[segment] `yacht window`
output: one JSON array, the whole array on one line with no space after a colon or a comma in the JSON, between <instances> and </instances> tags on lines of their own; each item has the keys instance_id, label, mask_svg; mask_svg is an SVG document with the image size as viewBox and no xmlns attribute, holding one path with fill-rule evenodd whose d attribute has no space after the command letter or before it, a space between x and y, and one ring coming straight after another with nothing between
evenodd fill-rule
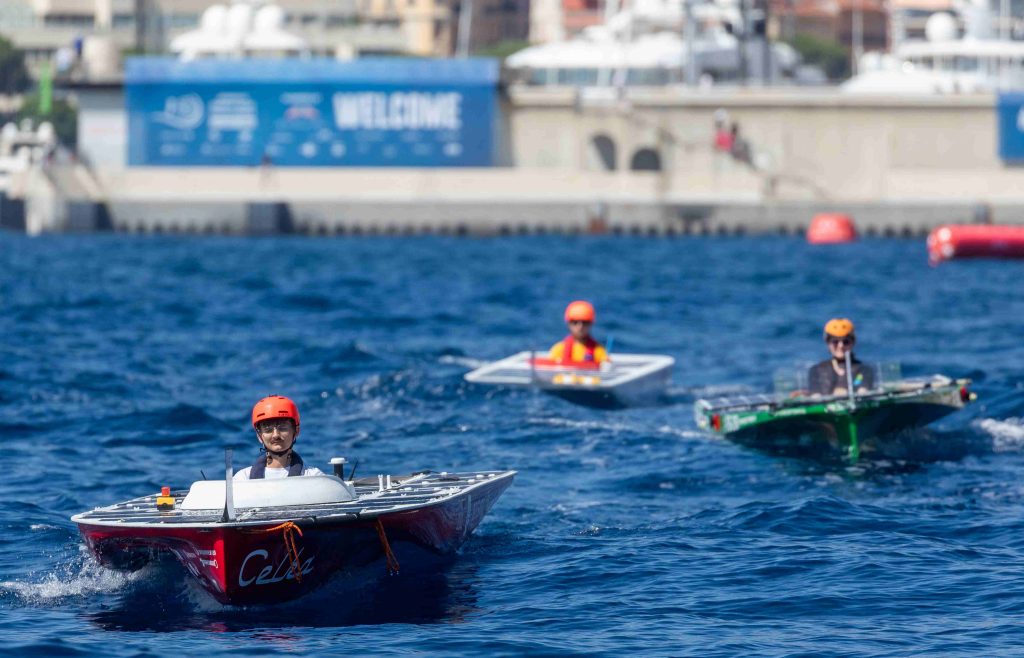
<instances>
[{"instance_id":1,"label":"yacht window","mask_svg":"<svg viewBox=\"0 0 1024 658\"><path fill-rule=\"evenodd\" d=\"M979 70L979 62L977 57L956 56L953 60L953 67L956 72L973 72Z\"/></svg>"},{"instance_id":2,"label":"yacht window","mask_svg":"<svg viewBox=\"0 0 1024 658\"><path fill-rule=\"evenodd\" d=\"M596 69L586 69L564 68L558 70L558 84L572 86L594 86L597 82L597 73Z\"/></svg>"},{"instance_id":3,"label":"yacht window","mask_svg":"<svg viewBox=\"0 0 1024 658\"><path fill-rule=\"evenodd\" d=\"M636 86L657 86L667 84L667 70L658 68L632 68L628 70L627 79L627 85Z\"/></svg>"}]
</instances>

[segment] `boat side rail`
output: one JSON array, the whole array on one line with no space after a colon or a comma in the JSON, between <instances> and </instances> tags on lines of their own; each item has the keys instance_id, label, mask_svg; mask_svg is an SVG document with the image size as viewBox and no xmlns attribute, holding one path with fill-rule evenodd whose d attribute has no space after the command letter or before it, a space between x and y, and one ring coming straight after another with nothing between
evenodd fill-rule
<instances>
[{"instance_id":1,"label":"boat side rail","mask_svg":"<svg viewBox=\"0 0 1024 658\"><path fill-rule=\"evenodd\" d=\"M769 412L787 408L814 405L854 404L866 402L890 400L915 396L924 391L946 388L959 388L970 384L970 379L960 379L954 380L940 375L932 379L910 380L888 385L882 389L856 394L851 398L845 395L821 396L812 395L787 397L779 394L758 394L743 396L697 400L695 404L708 413L717 413L748 409L752 410L757 409Z\"/></svg>"}]
</instances>

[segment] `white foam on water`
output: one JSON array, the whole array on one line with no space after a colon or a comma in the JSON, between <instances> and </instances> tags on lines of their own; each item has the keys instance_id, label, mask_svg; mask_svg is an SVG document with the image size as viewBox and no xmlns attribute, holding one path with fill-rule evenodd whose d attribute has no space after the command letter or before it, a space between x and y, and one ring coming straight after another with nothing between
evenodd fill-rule
<instances>
[{"instance_id":1,"label":"white foam on water","mask_svg":"<svg viewBox=\"0 0 1024 658\"><path fill-rule=\"evenodd\" d=\"M626 424L604 421L583 421L565 418L529 418L528 423L535 425L545 425L559 427L565 427L577 429L590 429L607 430L615 432L624 431L636 432L639 429Z\"/></svg>"},{"instance_id":2,"label":"white foam on water","mask_svg":"<svg viewBox=\"0 0 1024 658\"><path fill-rule=\"evenodd\" d=\"M984 418L974 422L975 425L988 434L994 439L993 446L993 452L1014 452L1024 450L1024 418L1016 417L1003 419Z\"/></svg>"},{"instance_id":3,"label":"white foam on water","mask_svg":"<svg viewBox=\"0 0 1024 658\"><path fill-rule=\"evenodd\" d=\"M44 604L66 598L113 592L121 589L139 577L141 572L131 573L116 571L102 567L90 558L84 557L59 566L53 571L44 574L40 580L22 581L0 581L0 592L10 592L27 603Z\"/></svg>"},{"instance_id":4,"label":"white foam on water","mask_svg":"<svg viewBox=\"0 0 1024 658\"><path fill-rule=\"evenodd\" d=\"M441 363L457 365L473 369L477 369L491 362L485 360L460 356L446 355L441 357L437 360Z\"/></svg>"},{"instance_id":5,"label":"white foam on water","mask_svg":"<svg viewBox=\"0 0 1024 658\"><path fill-rule=\"evenodd\" d=\"M695 430L686 430L666 425L657 428L657 432L668 435L677 436L683 438L705 438L706 434L700 432Z\"/></svg>"}]
</instances>

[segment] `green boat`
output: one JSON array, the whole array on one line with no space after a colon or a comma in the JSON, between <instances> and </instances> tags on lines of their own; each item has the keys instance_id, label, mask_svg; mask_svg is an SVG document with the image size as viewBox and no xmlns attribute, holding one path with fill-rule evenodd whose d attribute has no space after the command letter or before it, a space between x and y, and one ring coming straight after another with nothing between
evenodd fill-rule
<instances>
[{"instance_id":1,"label":"green boat","mask_svg":"<svg viewBox=\"0 0 1024 658\"><path fill-rule=\"evenodd\" d=\"M885 449L886 439L903 431L922 427L962 408L977 397L969 390L970 380L935 375L929 378L902 380L881 384L874 390L849 396L829 396L779 393L696 400L694 410L696 423L700 428L742 444L785 454L834 454L856 461L867 455L888 456Z\"/></svg>"}]
</instances>

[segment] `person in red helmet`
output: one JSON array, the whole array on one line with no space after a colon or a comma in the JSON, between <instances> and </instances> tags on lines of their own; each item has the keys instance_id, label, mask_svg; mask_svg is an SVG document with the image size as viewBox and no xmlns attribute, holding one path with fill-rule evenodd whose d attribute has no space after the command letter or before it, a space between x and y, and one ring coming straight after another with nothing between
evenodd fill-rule
<instances>
[{"instance_id":1,"label":"person in red helmet","mask_svg":"<svg viewBox=\"0 0 1024 658\"><path fill-rule=\"evenodd\" d=\"M283 396L269 396L258 401L252 411L252 423L261 447L261 454L252 466L244 468L234 475L235 480L268 479L307 475L323 475L319 469L305 466L302 459L293 448L300 429L300 419L297 407L291 399Z\"/></svg>"},{"instance_id":2,"label":"person in red helmet","mask_svg":"<svg viewBox=\"0 0 1024 658\"><path fill-rule=\"evenodd\" d=\"M808 389L811 394L828 395L846 395L848 391L848 383L846 371L846 353L850 353L853 386L856 392L863 392L871 389L874 384L874 374L872 369L855 358L852 351L856 341L853 322L845 318L835 318L826 323L823 333L831 358L815 365L808 371Z\"/></svg>"},{"instance_id":3,"label":"person in red helmet","mask_svg":"<svg viewBox=\"0 0 1024 658\"><path fill-rule=\"evenodd\" d=\"M570 331L569 335L551 348L549 356L552 361L562 364L569 364L585 362L594 363L601 363L609 360L606 349L591 336L591 328L595 320L595 311L593 305L588 302L578 300L570 303L566 309L564 316Z\"/></svg>"}]
</instances>

